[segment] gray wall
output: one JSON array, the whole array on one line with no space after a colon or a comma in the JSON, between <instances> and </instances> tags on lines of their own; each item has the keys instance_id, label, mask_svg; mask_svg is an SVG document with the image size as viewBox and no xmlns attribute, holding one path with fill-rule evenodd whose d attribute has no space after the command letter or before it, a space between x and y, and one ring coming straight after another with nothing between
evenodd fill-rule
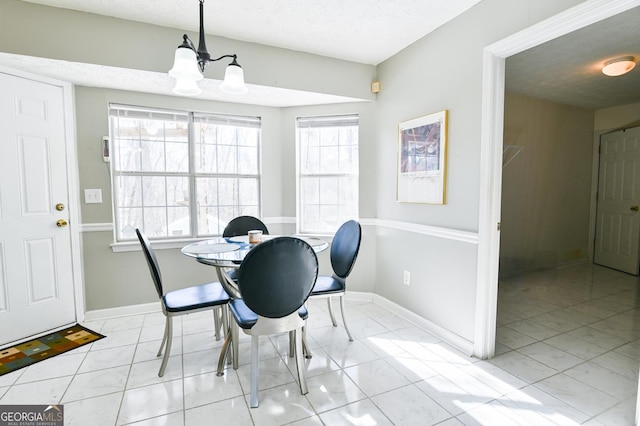
<instances>
[{"instance_id":1,"label":"gray wall","mask_svg":"<svg viewBox=\"0 0 640 426\"><path fill-rule=\"evenodd\" d=\"M505 99L505 122L504 143L525 148L503 170L501 228L500 273L502 277L525 271L554 267L572 262L587 260L588 248L593 152L594 111L544 101L507 92Z\"/></svg>"},{"instance_id":2,"label":"gray wall","mask_svg":"<svg viewBox=\"0 0 640 426\"><path fill-rule=\"evenodd\" d=\"M107 106L109 102L166 108L186 109L199 111L258 116L262 117L262 217L295 217L295 163L295 120L296 116L335 113L359 113L363 127L361 134L361 176L363 182L371 181L375 163L371 157L375 152L371 134L374 109L374 103L361 103L330 106L282 109L223 103L94 88L76 87L78 154L81 192L86 188L100 188L103 192L103 204L82 204L82 224L112 223L111 188L107 165L103 162L100 147L101 136L108 134ZM150 302L156 300L141 252L125 252L113 253L109 246L114 240L111 232L83 232L85 292L87 311ZM169 289L213 279L213 270L190 260L175 250L159 250L162 254L159 260ZM358 291L374 292L375 233L365 226L362 250L349 282L349 288ZM373 217L374 201L369 197L361 196L361 217ZM272 233L294 233L296 228L291 225L269 226ZM328 252L320 254L321 272L330 273Z\"/></svg>"},{"instance_id":3,"label":"gray wall","mask_svg":"<svg viewBox=\"0 0 640 426\"><path fill-rule=\"evenodd\" d=\"M283 181L283 159L284 146L280 143L281 125L281 109L238 104L231 104L94 88L76 87L76 109L77 145L81 194L85 188L101 188L103 193L103 204L81 204L82 224L112 223L111 188L108 166L103 162L100 147L101 136L108 134L107 108L110 102L152 107L171 108L231 114L241 114L262 117L262 154L263 160L262 183L263 216L282 216L283 193L280 189ZM113 253L109 245L113 243L112 232L84 232L83 237L83 248L86 310L93 310L151 302L156 299L152 289L150 279L140 252L127 252ZM214 271L188 259L176 250L164 250L159 260L169 289L214 279Z\"/></svg>"},{"instance_id":4,"label":"gray wall","mask_svg":"<svg viewBox=\"0 0 640 426\"><path fill-rule=\"evenodd\" d=\"M378 143L377 218L436 226L448 229L477 232L479 213L480 148L483 78L483 51L484 47L579 3L579 0L485 0L378 66L378 76L383 90L378 96L377 128ZM477 254L476 244L393 229L379 229L377 242L376 292L471 342L474 338ZM397 127L399 122L445 110L449 111L449 134L447 188L447 205L398 204L395 200ZM408 267L412 276L412 286L402 285L402 271Z\"/></svg>"},{"instance_id":5,"label":"gray wall","mask_svg":"<svg viewBox=\"0 0 640 426\"><path fill-rule=\"evenodd\" d=\"M576 4L580 0L486 0L376 67L210 36L207 41L212 50L238 52L248 83L313 91L375 101L369 90L369 82L379 79L383 86L375 104L354 106L362 117L361 146L361 216L366 219L378 219L377 226L365 226L366 249L359 260L351 288L378 293L468 341L474 340L477 244L414 230L412 226L429 225L448 230L478 232L480 162L479 158L482 106L482 48ZM164 72L171 66L171 54L182 31L9 0L2 0L0 7L0 51L21 54ZM84 88L77 88L78 145L80 168L80 188L99 187L105 189L109 178L97 152L99 137L106 133L106 101L112 100L221 112L258 111L266 117L263 195L265 216L292 216L295 212L291 117L309 112L343 112L347 106L341 105L304 109L273 110ZM399 203L395 202L397 123L446 109L450 114L446 206ZM111 253L109 232L85 233L84 238L84 262L88 310L154 300L151 289L131 290L132 283L140 283L146 272L139 253ZM83 223L111 221L107 196L103 205L82 208ZM171 270L182 267L185 261L176 251L163 251L160 261ZM402 270L412 273L412 286L402 285ZM222 79L222 67L207 72L210 77ZM194 278L209 277L209 270L193 272Z\"/></svg>"}]
</instances>

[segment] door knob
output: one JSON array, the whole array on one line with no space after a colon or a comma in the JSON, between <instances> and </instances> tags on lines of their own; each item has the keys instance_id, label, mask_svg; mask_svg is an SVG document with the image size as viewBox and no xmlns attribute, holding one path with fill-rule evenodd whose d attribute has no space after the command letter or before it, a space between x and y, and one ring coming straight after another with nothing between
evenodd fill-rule
<instances>
[{"instance_id":1,"label":"door knob","mask_svg":"<svg viewBox=\"0 0 640 426\"><path fill-rule=\"evenodd\" d=\"M57 226L60 227L66 227L68 225L67 221L63 219L59 219L56 223Z\"/></svg>"},{"instance_id":2,"label":"door knob","mask_svg":"<svg viewBox=\"0 0 640 426\"><path fill-rule=\"evenodd\" d=\"M632 211L639 211L640 206L639 208L639 206L633 206L629 209Z\"/></svg>"},{"instance_id":3,"label":"door knob","mask_svg":"<svg viewBox=\"0 0 640 426\"><path fill-rule=\"evenodd\" d=\"M57 203L55 207L57 211L63 211L65 207L64 204L60 203Z\"/></svg>"}]
</instances>

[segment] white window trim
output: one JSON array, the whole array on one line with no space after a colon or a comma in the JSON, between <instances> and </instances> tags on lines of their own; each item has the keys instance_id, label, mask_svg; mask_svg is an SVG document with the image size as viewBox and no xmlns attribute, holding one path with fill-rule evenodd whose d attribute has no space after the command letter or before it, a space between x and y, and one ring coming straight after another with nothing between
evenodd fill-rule
<instances>
[{"instance_id":1,"label":"white window trim","mask_svg":"<svg viewBox=\"0 0 640 426\"><path fill-rule=\"evenodd\" d=\"M359 126L359 114L355 113L345 113L343 114L333 114L325 116L301 116L296 118L295 130L296 140L296 151L295 155L296 159L296 233L307 236L316 237L332 237L337 229L332 232L305 232L301 230L301 179L302 175L301 170L301 160L300 156L301 148L301 142L299 136L299 123L304 122L314 122L314 127L333 127L337 121L341 124L348 124L351 118L353 125ZM359 181L359 160L358 162L358 170L356 174L340 173L327 173L309 174L303 176L325 177L340 177L355 176ZM359 184L355 202L357 213L353 219L359 220ZM360 142L358 139L358 154Z\"/></svg>"},{"instance_id":2,"label":"white window trim","mask_svg":"<svg viewBox=\"0 0 640 426\"><path fill-rule=\"evenodd\" d=\"M245 127L262 129L262 118L257 116L250 116L230 115L217 113L176 110L110 103L108 116L112 117L112 110L130 111L135 115L140 115L146 112L160 117L165 116L169 120L173 118L185 116L189 127L188 145L189 153L189 172L172 173L174 172L151 173L151 175L174 176L183 176L188 178L190 198L195 200L195 182L198 177L206 176L238 178L256 178L258 187L258 215L261 216L262 208L262 139L260 134L257 149L257 174L249 174L237 173L233 174L223 173L209 174L195 171L195 124L202 119L207 122L218 124L241 124ZM120 175L127 175L129 172L114 172L114 161L111 161L109 167L111 182L112 200L113 242L111 246L114 252L123 251L131 251L140 244L136 238L125 240L118 240L117 233L116 193L114 184L115 176ZM158 248L175 248L182 247L185 243L197 241L208 238L208 236L189 236L150 238ZM197 208L191 203L189 210L190 218L193 224L197 223ZM130 172L136 176L142 176L147 172ZM196 225L192 225L194 233L198 231ZM109 140L112 144L113 138L110 134ZM112 145L108 149L113 153ZM111 131L111 123L108 127Z\"/></svg>"}]
</instances>

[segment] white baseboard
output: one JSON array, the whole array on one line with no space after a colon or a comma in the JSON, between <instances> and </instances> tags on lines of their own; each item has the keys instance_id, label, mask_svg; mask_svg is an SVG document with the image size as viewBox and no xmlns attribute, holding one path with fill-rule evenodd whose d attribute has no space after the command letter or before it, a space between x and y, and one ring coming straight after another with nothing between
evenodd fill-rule
<instances>
[{"instance_id":1,"label":"white baseboard","mask_svg":"<svg viewBox=\"0 0 640 426\"><path fill-rule=\"evenodd\" d=\"M382 296L373 293L373 302L389 310L395 314L420 327L440 338L447 343L457 348L467 355L472 356L473 352L473 342L469 341L454 333L438 325L391 301Z\"/></svg>"},{"instance_id":2,"label":"white baseboard","mask_svg":"<svg viewBox=\"0 0 640 426\"><path fill-rule=\"evenodd\" d=\"M131 305L113 308L103 309L91 311L86 311L84 321L102 320L107 319L125 316L161 312L160 302L154 302L145 304Z\"/></svg>"},{"instance_id":3,"label":"white baseboard","mask_svg":"<svg viewBox=\"0 0 640 426\"><path fill-rule=\"evenodd\" d=\"M349 291L345 293L345 298L351 301L370 302L375 303L389 310L395 314L438 337L467 354L471 356L473 349L473 343L427 320L399 305L383 297L373 293L367 292L357 292ZM118 317L151 313L161 312L161 308L159 302L134 305L90 311L85 312L85 321L102 320Z\"/></svg>"},{"instance_id":4,"label":"white baseboard","mask_svg":"<svg viewBox=\"0 0 640 426\"><path fill-rule=\"evenodd\" d=\"M348 300L354 301L369 302L373 302L374 300L374 293L366 292L362 292L346 291L345 294L345 298Z\"/></svg>"}]
</instances>

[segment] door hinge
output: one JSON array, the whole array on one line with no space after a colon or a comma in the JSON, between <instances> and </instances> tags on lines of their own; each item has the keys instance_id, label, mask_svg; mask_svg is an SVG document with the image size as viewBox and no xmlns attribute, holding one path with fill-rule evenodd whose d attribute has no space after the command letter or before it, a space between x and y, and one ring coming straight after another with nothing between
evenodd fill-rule
<instances>
[{"instance_id":1,"label":"door hinge","mask_svg":"<svg viewBox=\"0 0 640 426\"><path fill-rule=\"evenodd\" d=\"M501 223L499 222L497 222L497 231L500 231L501 225Z\"/></svg>"}]
</instances>

